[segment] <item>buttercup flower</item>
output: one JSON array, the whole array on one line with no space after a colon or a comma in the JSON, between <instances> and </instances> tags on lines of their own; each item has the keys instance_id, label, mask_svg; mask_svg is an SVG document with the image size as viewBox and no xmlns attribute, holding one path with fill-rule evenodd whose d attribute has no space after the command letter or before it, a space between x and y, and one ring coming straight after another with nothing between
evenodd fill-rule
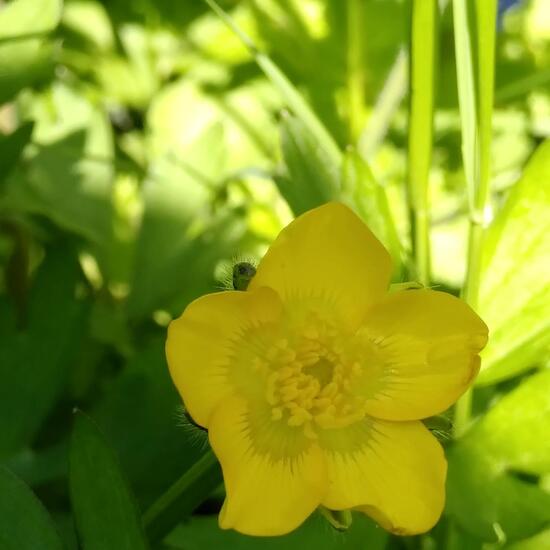
<instances>
[{"instance_id":1,"label":"buttercup flower","mask_svg":"<svg viewBox=\"0 0 550 550\"><path fill-rule=\"evenodd\" d=\"M446 410L467 388L479 370L479 352L487 341L487 326L465 303L446 293L430 290L407 290L387 293L392 265L388 253L359 218L343 204L330 203L301 215L283 230L265 255L246 291L227 291L207 295L194 301L169 327L166 349L171 375L192 418L208 430L210 443L222 466L227 496L219 518L220 526L253 535L280 535L295 529L320 505L332 510L355 509L370 516L386 529L399 534L424 533L436 523L443 509L446 463L441 446L420 420Z\"/></svg>"}]
</instances>

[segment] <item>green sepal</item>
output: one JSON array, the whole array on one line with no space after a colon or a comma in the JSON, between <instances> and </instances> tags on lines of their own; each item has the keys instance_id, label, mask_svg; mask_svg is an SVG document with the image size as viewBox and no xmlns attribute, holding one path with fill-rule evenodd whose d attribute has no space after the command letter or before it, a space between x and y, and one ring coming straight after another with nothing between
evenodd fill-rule
<instances>
[{"instance_id":1,"label":"green sepal","mask_svg":"<svg viewBox=\"0 0 550 550\"><path fill-rule=\"evenodd\" d=\"M333 528L340 532L348 530L352 524L353 518L351 510L331 510L321 505L318 509L321 514L329 523Z\"/></svg>"}]
</instances>

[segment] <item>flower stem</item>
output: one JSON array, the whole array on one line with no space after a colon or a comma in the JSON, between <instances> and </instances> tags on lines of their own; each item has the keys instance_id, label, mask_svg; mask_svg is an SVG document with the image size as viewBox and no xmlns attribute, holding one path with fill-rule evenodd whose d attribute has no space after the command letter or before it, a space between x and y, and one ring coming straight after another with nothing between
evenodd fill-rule
<instances>
[{"instance_id":1,"label":"flower stem","mask_svg":"<svg viewBox=\"0 0 550 550\"><path fill-rule=\"evenodd\" d=\"M362 0L349 0L347 7L347 32L348 36L347 53L347 73L348 103L349 107L348 116L349 139L351 143L356 144L361 133L363 126L365 114L365 82L362 35L364 34L363 23Z\"/></svg>"},{"instance_id":2,"label":"flower stem","mask_svg":"<svg viewBox=\"0 0 550 550\"><path fill-rule=\"evenodd\" d=\"M408 189L413 252L415 261L417 281L428 287L430 280L430 244L429 233L430 225L428 195L428 186L432 149L434 93L435 49L437 16L437 0L412 0L410 62L410 85L411 89L408 156Z\"/></svg>"},{"instance_id":3,"label":"flower stem","mask_svg":"<svg viewBox=\"0 0 550 550\"><path fill-rule=\"evenodd\" d=\"M161 540L183 518L194 510L222 481L221 469L213 451L209 450L162 494L145 512L142 517L142 521L148 536L151 541Z\"/></svg>"},{"instance_id":4,"label":"flower stem","mask_svg":"<svg viewBox=\"0 0 550 550\"><path fill-rule=\"evenodd\" d=\"M460 108L463 113L463 153L470 194L470 215L467 272L462 294L464 299L476 311L479 305L485 228L490 220L487 215L490 181L492 122L494 95L495 45L497 4L496 0L488 0L475 4L477 32L473 34L469 29L467 4L465 0L458 0L454 3L455 13L455 32L457 63L457 68L462 67L462 73L458 70L459 85L462 79L464 85L459 91ZM457 403L455 411L455 437L460 437L467 429L470 423L474 389L470 388ZM475 47L465 47L472 42L471 36L476 36ZM477 63L473 62L473 54L477 54ZM473 67L478 68L475 76Z\"/></svg>"}]
</instances>

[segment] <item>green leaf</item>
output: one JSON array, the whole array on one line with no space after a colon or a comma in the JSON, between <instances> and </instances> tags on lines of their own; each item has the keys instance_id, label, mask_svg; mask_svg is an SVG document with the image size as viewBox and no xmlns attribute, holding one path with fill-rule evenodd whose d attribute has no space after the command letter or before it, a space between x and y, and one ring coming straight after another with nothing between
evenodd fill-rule
<instances>
[{"instance_id":1,"label":"green leaf","mask_svg":"<svg viewBox=\"0 0 550 550\"><path fill-rule=\"evenodd\" d=\"M471 436L472 439L482 444L486 453L498 458L500 468L534 474L550 473L550 371L546 370L530 377L517 388L501 399L484 417L476 426Z\"/></svg>"},{"instance_id":2,"label":"green leaf","mask_svg":"<svg viewBox=\"0 0 550 550\"><path fill-rule=\"evenodd\" d=\"M534 536L527 539L516 542L505 546L505 550L541 550L550 547L550 529L547 529Z\"/></svg>"},{"instance_id":3,"label":"green leaf","mask_svg":"<svg viewBox=\"0 0 550 550\"><path fill-rule=\"evenodd\" d=\"M5 40L11 38L20 38L30 34L42 34L50 32L55 29L58 24L61 17L62 7L62 0L15 0L10 3L0 11L0 39Z\"/></svg>"},{"instance_id":4,"label":"green leaf","mask_svg":"<svg viewBox=\"0 0 550 550\"><path fill-rule=\"evenodd\" d=\"M341 160L341 153L335 141L312 109L304 99L302 95L276 64L265 54L259 51L249 38L242 32L227 13L221 9L214 0L204 0L210 7L233 31L241 40L253 56L257 64L271 82L280 92L288 107L301 121L326 156L329 163L333 165L339 165Z\"/></svg>"},{"instance_id":5,"label":"green leaf","mask_svg":"<svg viewBox=\"0 0 550 550\"><path fill-rule=\"evenodd\" d=\"M445 550L484 550L486 547L484 541L463 530L455 523L448 521L447 538L445 542Z\"/></svg>"},{"instance_id":6,"label":"green leaf","mask_svg":"<svg viewBox=\"0 0 550 550\"><path fill-rule=\"evenodd\" d=\"M0 41L0 105L12 99L21 89L50 79L53 74L53 67L54 49L52 44L47 40L36 38L25 40L14 40L6 42Z\"/></svg>"},{"instance_id":7,"label":"green leaf","mask_svg":"<svg viewBox=\"0 0 550 550\"><path fill-rule=\"evenodd\" d=\"M143 508L148 506L201 457L204 451L202 440L197 440L197 434L182 427L178 414L181 407L181 399L174 386L169 374L164 354L164 334L136 350L135 356L130 359L92 410L93 417L116 452L125 473L130 481L139 505ZM144 440L149 443L143 445Z\"/></svg>"},{"instance_id":8,"label":"green leaf","mask_svg":"<svg viewBox=\"0 0 550 550\"><path fill-rule=\"evenodd\" d=\"M7 137L0 134L0 185L6 178L19 160L24 148L30 140L33 129L33 122L23 124Z\"/></svg>"},{"instance_id":9,"label":"green leaf","mask_svg":"<svg viewBox=\"0 0 550 550\"><path fill-rule=\"evenodd\" d=\"M482 370L477 380L478 384L489 384L514 376L535 364L550 342L550 282L547 273L550 257L550 218L547 213L550 202L550 187L546 183L550 178L550 140L540 146L528 164L521 179L511 191L505 205L488 232L483 265L479 313L489 327L490 335L487 347L483 353Z\"/></svg>"},{"instance_id":10,"label":"green leaf","mask_svg":"<svg viewBox=\"0 0 550 550\"><path fill-rule=\"evenodd\" d=\"M390 253L394 262L394 271L398 272L401 265L401 247L384 188L377 182L369 166L356 151L349 149L345 155L343 165L342 188L342 199L349 204L367 224L379 240L383 243Z\"/></svg>"},{"instance_id":11,"label":"green leaf","mask_svg":"<svg viewBox=\"0 0 550 550\"><path fill-rule=\"evenodd\" d=\"M61 15L62 4L61 0L17 0L10 3L4 8L0 10L0 104L8 100L21 89L37 82L49 76L53 70L53 50L51 42L46 39L45 35L55 29L59 22Z\"/></svg>"},{"instance_id":12,"label":"green leaf","mask_svg":"<svg viewBox=\"0 0 550 550\"><path fill-rule=\"evenodd\" d=\"M18 167L6 182L6 192L2 200L6 208L19 212L43 215L63 229L75 233L101 249L108 247L113 237L112 218L112 185L114 176L112 130L106 114L63 86L54 86L49 97L49 106L60 119L59 124L51 124L51 112L40 112L47 109L48 98L42 96L35 98L34 105L36 122L33 137L36 142L24 164Z\"/></svg>"},{"instance_id":13,"label":"green leaf","mask_svg":"<svg viewBox=\"0 0 550 550\"><path fill-rule=\"evenodd\" d=\"M178 549L193 550L201 550L205 548L231 548L231 550L255 550L259 548L267 550L301 550L305 548L310 548L318 550L356 550L360 548L368 548L368 550L383 550L389 538L387 533L362 514L355 514L350 528L344 532L336 532L319 514L315 514L298 529L287 535L276 537L255 537L243 535L233 531L221 530L218 526L216 517L194 517L187 523L183 524L170 535L167 540L172 546Z\"/></svg>"},{"instance_id":14,"label":"green leaf","mask_svg":"<svg viewBox=\"0 0 550 550\"><path fill-rule=\"evenodd\" d=\"M47 250L46 257L38 272L30 294L27 329L23 330L17 328L7 303L0 301L0 431L0 456L12 454L30 443L46 416L50 411L63 387L69 369L79 346L84 329L86 306L84 302L75 299L75 288L80 279L79 267L73 252L58 244L55 249Z\"/></svg>"},{"instance_id":15,"label":"green leaf","mask_svg":"<svg viewBox=\"0 0 550 550\"><path fill-rule=\"evenodd\" d=\"M5 550L37 550L63 550L63 545L51 519L41 503L27 485L5 468L0 465L0 549Z\"/></svg>"},{"instance_id":16,"label":"green leaf","mask_svg":"<svg viewBox=\"0 0 550 550\"><path fill-rule=\"evenodd\" d=\"M317 142L299 118L289 114L283 114L281 125L281 142L283 157L288 175L276 181L282 194L295 214L299 215L305 211L338 198L340 185L339 176L340 164L335 165L319 146Z\"/></svg>"},{"instance_id":17,"label":"green leaf","mask_svg":"<svg viewBox=\"0 0 550 550\"><path fill-rule=\"evenodd\" d=\"M116 458L94 423L82 413L76 413L70 451L70 491L76 525L80 540L85 550L146 550L148 545L144 537L137 506L119 468Z\"/></svg>"},{"instance_id":18,"label":"green leaf","mask_svg":"<svg viewBox=\"0 0 550 550\"><path fill-rule=\"evenodd\" d=\"M181 398L177 392L170 377L164 356L164 335L137 349L135 356L127 362L125 366L93 409L93 416L117 455L141 508L146 511L143 517L147 533L153 539L163 535L195 509L222 480L219 465L215 459L209 463L203 460L206 441L205 433L182 422ZM201 463L206 467L198 479L195 475Z\"/></svg>"},{"instance_id":19,"label":"green leaf","mask_svg":"<svg viewBox=\"0 0 550 550\"><path fill-rule=\"evenodd\" d=\"M215 264L223 257L232 256L235 252L234 247L244 228L232 211L211 215L209 202L218 187L226 152L223 137L223 128L217 123L204 130L199 136L180 151L177 157L168 153L160 156L153 164L153 175L143 184L144 211L142 224L137 243L135 273L128 306L132 318L143 318L157 309L167 309L177 315L191 298L215 289L213 277Z\"/></svg>"},{"instance_id":20,"label":"green leaf","mask_svg":"<svg viewBox=\"0 0 550 550\"><path fill-rule=\"evenodd\" d=\"M494 541L504 536L505 540L511 541L528 537L538 532L550 519L550 494L539 487L539 475L550 473L550 371L545 371L530 378L506 396L485 415L449 452L448 495L448 512L469 532L487 541Z\"/></svg>"},{"instance_id":21,"label":"green leaf","mask_svg":"<svg viewBox=\"0 0 550 550\"><path fill-rule=\"evenodd\" d=\"M151 540L160 540L168 534L187 516L193 512L197 506L205 500L215 489L221 485L223 479L221 469L217 459L210 449L179 478L174 483L143 515L143 521L147 532Z\"/></svg>"}]
</instances>

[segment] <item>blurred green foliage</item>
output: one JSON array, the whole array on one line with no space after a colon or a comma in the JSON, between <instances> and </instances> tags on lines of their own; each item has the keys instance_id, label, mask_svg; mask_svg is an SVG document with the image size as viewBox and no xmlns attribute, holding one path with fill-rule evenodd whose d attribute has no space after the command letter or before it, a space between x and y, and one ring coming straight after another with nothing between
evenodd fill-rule
<instances>
[{"instance_id":1,"label":"blurred green foliage","mask_svg":"<svg viewBox=\"0 0 550 550\"><path fill-rule=\"evenodd\" d=\"M477 422L464 438L449 445L448 507L439 525L427 536L398 539L359 516L348 533L336 534L316 515L296 532L280 539L260 540L218 530L215 517L223 497L217 465L207 464L175 511L142 530L140 516L178 479L203 457L205 439L185 425L165 364L163 346L167 322L197 296L216 290L235 256L259 258L279 230L295 215L331 199L350 204L390 250L395 263L394 282L409 281L413 272L406 193L409 3L404 0L362 0L359 4L360 41L352 38L346 4L340 0L227 0L220 3L259 49L251 51L203 1L14 0L0 3L0 462L0 550L43 549L112 548L204 549L209 548L497 549L524 550L550 548L550 385L548 356L550 307L549 279L550 135L550 7L545 0L524 0L504 13L498 24L490 209L496 219L489 230L483 260L480 312L492 331L473 404ZM430 175L432 284L458 294L464 278L468 201L463 166L451 10L441 1L436 71L433 160ZM75 406L91 417L73 416Z\"/></svg>"}]
</instances>

